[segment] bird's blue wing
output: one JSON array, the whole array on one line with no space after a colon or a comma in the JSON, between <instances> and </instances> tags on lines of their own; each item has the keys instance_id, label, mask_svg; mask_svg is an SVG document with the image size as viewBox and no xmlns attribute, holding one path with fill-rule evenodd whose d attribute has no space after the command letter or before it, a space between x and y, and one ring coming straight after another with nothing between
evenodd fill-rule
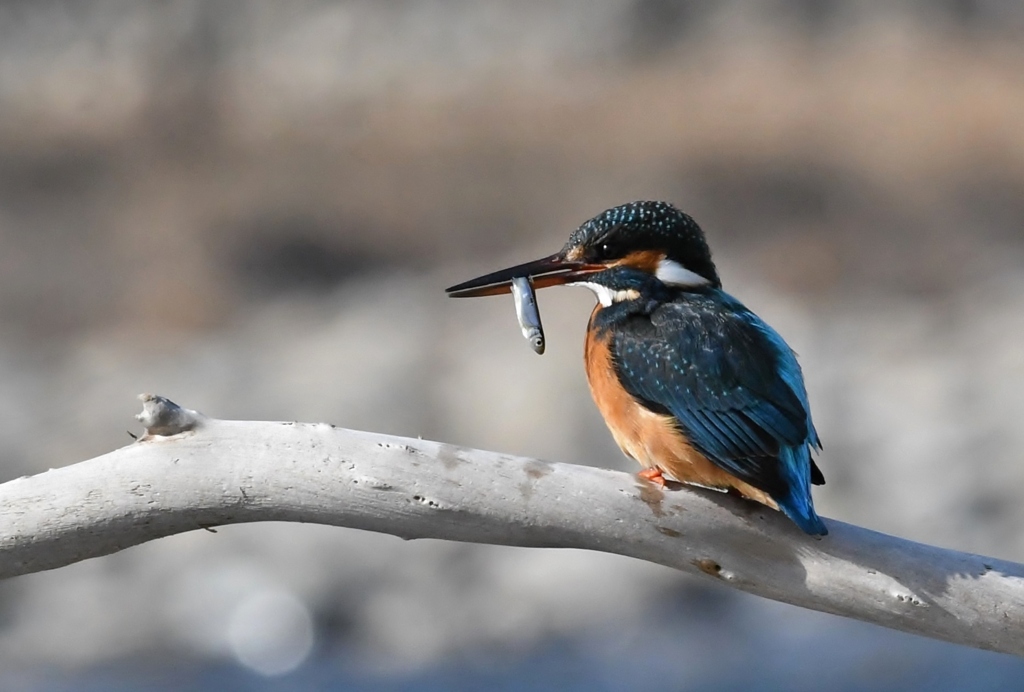
<instances>
[{"instance_id":1,"label":"bird's blue wing","mask_svg":"<svg viewBox=\"0 0 1024 692\"><path fill-rule=\"evenodd\" d=\"M814 529L819 528L810 503L810 483L825 481L810 458L810 447L821 447L811 420L801 371L791 350L776 332L729 295L718 291L660 305L650 316L638 315L629 318L614 332L610 346L615 367L626 390L650 408L673 415L693 446L716 465L769 494L782 506L790 503L795 514L807 516Z\"/></svg>"}]
</instances>

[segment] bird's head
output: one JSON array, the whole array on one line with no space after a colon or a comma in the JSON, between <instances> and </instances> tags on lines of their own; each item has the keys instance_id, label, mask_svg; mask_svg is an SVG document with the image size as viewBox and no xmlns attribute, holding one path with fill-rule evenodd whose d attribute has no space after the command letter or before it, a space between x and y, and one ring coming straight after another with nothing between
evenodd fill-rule
<instances>
[{"instance_id":1,"label":"bird's head","mask_svg":"<svg viewBox=\"0 0 1024 692\"><path fill-rule=\"evenodd\" d=\"M538 288L557 285L584 285L593 290L603 305L607 306L619 301L636 298L646 289L656 287L695 290L720 287L720 281L702 230L691 217L665 202L640 201L614 207L589 220L575 230L562 250L554 255L482 276L447 289L452 297L471 297L509 293L512 279L525 276Z\"/></svg>"}]
</instances>

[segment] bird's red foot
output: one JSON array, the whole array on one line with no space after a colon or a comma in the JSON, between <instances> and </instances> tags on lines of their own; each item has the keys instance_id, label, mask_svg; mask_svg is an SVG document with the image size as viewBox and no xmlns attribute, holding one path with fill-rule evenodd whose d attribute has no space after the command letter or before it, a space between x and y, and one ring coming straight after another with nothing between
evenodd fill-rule
<instances>
[{"instance_id":1,"label":"bird's red foot","mask_svg":"<svg viewBox=\"0 0 1024 692\"><path fill-rule=\"evenodd\" d=\"M643 470L638 473L639 477L649 481L661 487L666 487L666 480L663 476L661 469L655 467L653 468L648 468Z\"/></svg>"}]
</instances>

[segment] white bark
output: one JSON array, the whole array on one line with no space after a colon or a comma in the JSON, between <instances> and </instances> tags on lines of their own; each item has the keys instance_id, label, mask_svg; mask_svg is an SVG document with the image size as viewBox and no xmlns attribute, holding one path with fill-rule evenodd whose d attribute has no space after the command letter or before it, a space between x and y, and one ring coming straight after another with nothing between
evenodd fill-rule
<instances>
[{"instance_id":1,"label":"white bark","mask_svg":"<svg viewBox=\"0 0 1024 692\"><path fill-rule=\"evenodd\" d=\"M208 418L158 397L146 396L142 420L148 433L132 445L91 460L0 485L0 578L60 567L171 534L224 524L272 520L311 522L383 532L407 538L435 538L507 545L593 549L635 557L700 575L764 597L966 645L1024 656L1024 565L922 545L831 520L827 538L809 538L779 514L754 503L710 491L687 488L665 490L621 472L514 457L431 442L339 429L323 424L222 421Z\"/></svg>"}]
</instances>

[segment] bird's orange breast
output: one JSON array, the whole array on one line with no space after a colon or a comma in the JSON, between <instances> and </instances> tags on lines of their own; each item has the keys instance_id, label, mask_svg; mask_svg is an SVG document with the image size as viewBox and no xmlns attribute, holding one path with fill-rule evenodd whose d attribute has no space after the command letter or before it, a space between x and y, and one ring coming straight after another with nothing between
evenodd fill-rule
<instances>
[{"instance_id":1,"label":"bird's orange breast","mask_svg":"<svg viewBox=\"0 0 1024 692\"><path fill-rule=\"evenodd\" d=\"M650 411L623 388L616 373L610 352L607 333L599 335L593 327L594 315L603 308L597 306L592 316L585 347L585 365L592 396L616 442L625 454L647 468L659 468L665 476L678 481L718 489L735 489L744 496L775 508L776 504L767 494L721 469L694 448L680 430L673 416Z\"/></svg>"}]
</instances>

